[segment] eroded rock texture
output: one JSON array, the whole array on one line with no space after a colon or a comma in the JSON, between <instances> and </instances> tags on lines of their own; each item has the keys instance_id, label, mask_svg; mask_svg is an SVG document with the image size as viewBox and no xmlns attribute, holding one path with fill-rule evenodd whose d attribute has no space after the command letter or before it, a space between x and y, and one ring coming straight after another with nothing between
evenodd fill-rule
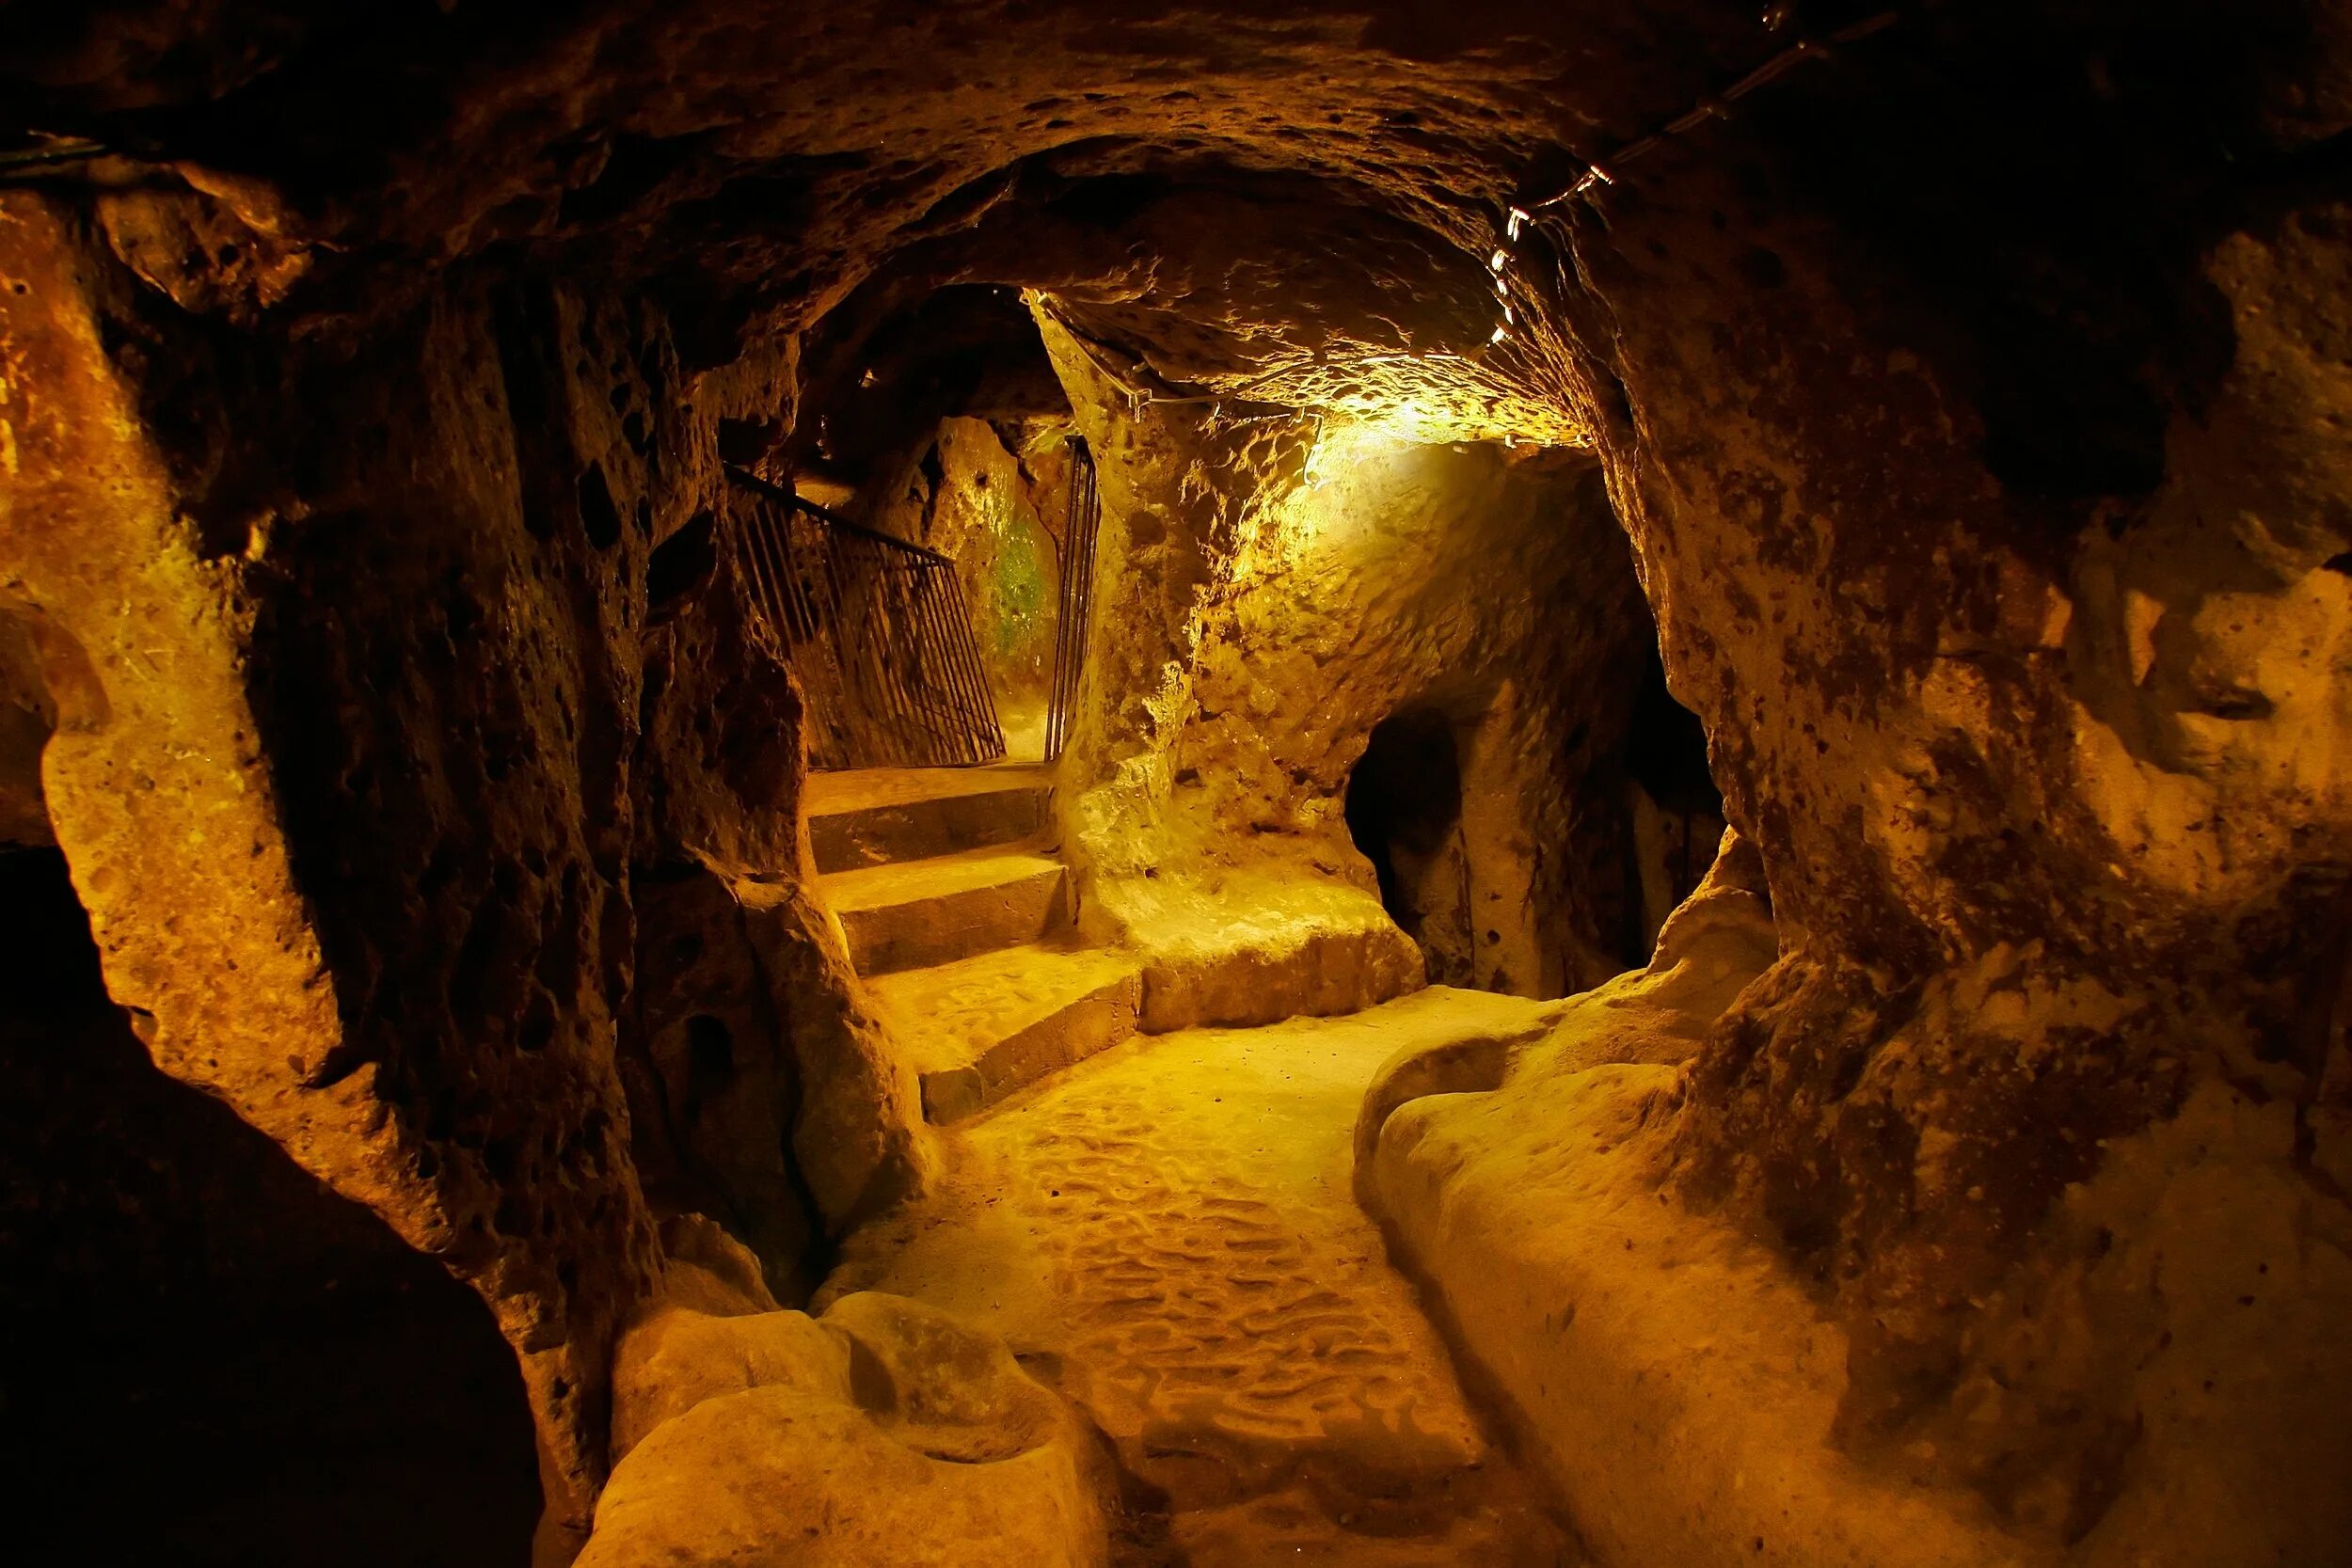
<instances>
[{"instance_id":1,"label":"eroded rock texture","mask_svg":"<svg viewBox=\"0 0 2352 1568\"><path fill-rule=\"evenodd\" d=\"M1106 1564L1111 1474L1096 1435L1063 1402L1022 1370L1000 1340L934 1308L893 1296L859 1292L838 1300L818 1319L789 1311L722 1316L672 1307L633 1330L622 1352L626 1453L598 1509L596 1535L580 1560L590 1568L665 1561L949 1568L972 1562L1094 1568Z\"/></svg>"},{"instance_id":2,"label":"eroded rock texture","mask_svg":"<svg viewBox=\"0 0 2352 1568\"><path fill-rule=\"evenodd\" d=\"M513 1354L485 1303L358 1204L334 1195L226 1106L155 1069L123 1009L109 1003L95 945L58 850L0 852L0 1335L11 1348L0 1380L10 1418L4 1453L15 1550L26 1561L170 1561L207 1565L305 1559L329 1540L343 1559L389 1567L422 1560L496 1568L526 1559L541 1502L531 1413ZM94 1512L93 1486L136 1476L142 1506Z\"/></svg>"},{"instance_id":3,"label":"eroded rock texture","mask_svg":"<svg viewBox=\"0 0 2352 1568\"><path fill-rule=\"evenodd\" d=\"M797 845L789 683L733 653L723 453L780 476L820 449L793 394L854 383L866 336L945 285L1023 286L1104 479L1104 624L1060 804L1091 923L1161 938L1146 1006L1181 1023L1359 1006L1423 975L1343 834L1344 771L1388 708L1499 660L1485 727L1532 827L1502 900L1534 912L1430 947L1515 987L1593 979L1615 939L1575 757L1536 789L1515 768L1575 726L1519 663L1609 669L1606 618L1461 618L1391 662L1307 613L1325 589L1372 618L1417 613L1393 582L1288 572L1278 514L1311 480L1312 412L1396 416L1451 478L1431 515L1558 517L1600 558L1599 511L1548 465L1442 443L1500 438L1596 451L1678 699L1704 720L1724 815L1756 851L1777 927L1776 961L1659 1069L1639 1152L1680 1217L1739 1233L1851 1349L1835 1370L1836 1442L1880 1473L1960 1488L2022 1552L2323 1559L2352 1518L2339 1473L2265 1464L2352 1381L2332 1359L2279 1360L2340 1306L2345 1224L2344 718L2347 24L2317 0L1904 8L1874 32L1860 6L1102 6L773 8L727 0L530 9L10 4L5 83L33 128L100 143L0 197L0 330L10 736L42 733L41 807L150 1053L482 1287L524 1358L560 1509L578 1523L601 1472L606 1348L659 1272L656 1208L728 1205L788 1291L799 1246L921 1178L907 1078L859 1006ZM1720 116L1699 111L1795 40L1838 36ZM1513 595L1585 558L1581 546L1454 583ZM8 835L43 837L8 740ZM2175 1530L2216 1495L2244 1528Z\"/></svg>"},{"instance_id":4,"label":"eroded rock texture","mask_svg":"<svg viewBox=\"0 0 2352 1568\"><path fill-rule=\"evenodd\" d=\"M1224 419L1216 407L1129 410L1109 371L1057 320L1044 329L1103 474L1105 514L1096 637L1062 811L1097 912L1161 958L1148 1003L1168 1023L1240 1022L1367 1005L1419 978L1547 996L1597 982L1624 967L1628 917L1639 920L1625 755L1647 635L1618 531L1589 463L1490 446L1422 444L1393 431L1289 418ZM1384 723L1406 730L1394 777L1364 758ZM1373 899L1386 901L1421 950L1405 954ZM1227 993L1227 970L1248 975L1248 1000Z\"/></svg>"},{"instance_id":5,"label":"eroded rock texture","mask_svg":"<svg viewBox=\"0 0 2352 1568\"><path fill-rule=\"evenodd\" d=\"M2335 200L2297 174L2339 119L2293 81L2209 75L2223 61L2249 72L2249 33L2138 37L2140 82L2194 66L2196 115L2265 150L2243 181L2157 168L2133 88L2111 83L2107 111L2053 84L2038 145L2074 143L1963 225L1946 225L1915 193L1982 154L1940 125L1904 123L1896 147L1835 150L1802 118L1772 119L1747 150L1581 224L1572 245L1596 295L1585 336L1600 361L1612 482L1642 557L1676 689L1708 720L1730 811L1764 854L1786 954L1697 1057L1677 1134L1686 1193L1756 1218L1825 1289L1855 1337L1844 1420L1855 1439L1890 1435L1971 1475L2007 1518L2071 1541L2099 1520L2153 1425L2177 1310L2114 1242L2185 1197L2159 1183L2131 1222L2093 1226L2059 1208L2122 1141L2219 1094L2244 1117L2228 1159L2268 1168L2303 1247L2341 1238L2330 945L2343 817L2336 775L2344 476L2331 431L2344 389ZM2099 161L2146 182L2097 213L2050 211L2070 173ZM1904 75L1839 102L1846 116L1892 115L1877 92L1916 91L1964 119L1963 87ZM2020 256L1986 231L2037 236Z\"/></svg>"},{"instance_id":6,"label":"eroded rock texture","mask_svg":"<svg viewBox=\"0 0 2352 1568\"><path fill-rule=\"evenodd\" d=\"M1179 598L1188 644L1150 687L1104 704L1148 719L1150 750L1119 760L1117 784L1081 804L1105 876L1329 883L1371 893L1374 857L1388 874L1377 888L1421 946L1430 980L1547 996L1596 983L1623 967L1628 824L1617 791L1645 628L1616 529L1588 466L1515 461L1500 447L1431 447L1335 432L1294 473L1260 471L1228 539L1191 537L1191 512L1122 511L1122 546L1104 570L1126 596L1152 581ZM1106 608L1101 647L1154 624L1130 597ZM1394 765L1364 761L1382 724L1399 736ZM1168 434L1136 448L1188 450ZM1133 482L1121 471L1111 482L1124 499Z\"/></svg>"},{"instance_id":7,"label":"eroded rock texture","mask_svg":"<svg viewBox=\"0 0 2352 1568\"><path fill-rule=\"evenodd\" d=\"M467 275L366 341L315 354L161 313L57 211L20 195L9 203L10 579L57 730L43 757L46 811L92 912L115 999L135 1009L159 1064L225 1098L316 1173L482 1289L523 1359L545 1445L554 1538L580 1530L602 1472L604 1366L612 1333L656 1281L660 1255L631 1149L623 1041L659 1057L701 979L672 961L650 994L634 980L641 941L675 940L676 900L657 897L654 930L639 933L631 887L639 865L713 878L734 942L718 985L764 1022L720 1075L727 1170L660 1196L739 1210L781 1285L800 1278L822 1228L905 1180L913 1101L875 1086L876 1027L855 1012L837 940L799 893L797 704L772 655L739 638L682 680L647 679L649 618L735 593L709 540L717 478L709 431L734 385L683 390L667 325L641 308L538 278ZM693 1146L710 1086L639 1106L638 1137ZM651 573L657 544L679 538L713 557Z\"/></svg>"},{"instance_id":8,"label":"eroded rock texture","mask_svg":"<svg viewBox=\"0 0 2352 1568\"><path fill-rule=\"evenodd\" d=\"M56 721L40 669L31 628L21 617L0 616L0 842L17 847L44 846L54 842L41 795L39 759Z\"/></svg>"}]
</instances>

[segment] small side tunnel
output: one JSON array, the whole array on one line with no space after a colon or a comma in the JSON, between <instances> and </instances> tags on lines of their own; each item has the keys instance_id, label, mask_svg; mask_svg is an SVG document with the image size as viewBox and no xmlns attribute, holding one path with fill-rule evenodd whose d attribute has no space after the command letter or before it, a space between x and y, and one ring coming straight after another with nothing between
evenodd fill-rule
<instances>
[{"instance_id":1,"label":"small side tunnel","mask_svg":"<svg viewBox=\"0 0 2352 1568\"><path fill-rule=\"evenodd\" d=\"M1349 781L1343 809L1352 838L1375 869L1383 904L1399 927L1422 946L1432 983L1466 986L1473 984L1474 958L1468 863L1462 836L1462 778L1454 721L1436 707L1400 710L1377 723Z\"/></svg>"}]
</instances>

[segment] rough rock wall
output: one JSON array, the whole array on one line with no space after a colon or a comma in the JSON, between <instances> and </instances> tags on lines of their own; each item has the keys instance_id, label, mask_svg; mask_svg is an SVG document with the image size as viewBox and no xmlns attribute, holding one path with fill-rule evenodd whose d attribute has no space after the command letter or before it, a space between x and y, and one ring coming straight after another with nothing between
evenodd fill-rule
<instances>
[{"instance_id":1,"label":"rough rock wall","mask_svg":"<svg viewBox=\"0 0 2352 1568\"><path fill-rule=\"evenodd\" d=\"M4 271L12 473L4 511L12 624L29 630L58 731L42 756L46 805L104 950L107 982L164 1069L217 1094L321 1178L480 1289L521 1357L545 1451L550 1552L578 1538L603 1469L604 1366L613 1332L657 1285L662 1258L629 1145L713 1142L657 1097L630 1106L620 1063L660 1059L680 1032L691 1069L696 980L672 964L650 997L635 982L641 947L675 935L665 891L649 933L637 927L633 870L693 865L745 911L726 987L771 1022L761 1056L726 1084L719 1192L780 1280L799 1275L815 1233L903 1186L920 1118L873 1081L889 1069L880 1028L858 1010L839 940L805 897L806 852L793 813L802 765L789 680L733 617L734 579L718 566L668 582L663 669L675 677L679 637L701 638L684 678L646 684L648 566L657 541L701 536L719 497L714 425L740 404L774 410L779 376L748 369L688 383L659 313L611 290L460 269L412 316L358 338L309 342L186 316L120 270L70 212L8 197Z\"/></svg>"},{"instance_id":2,"label":"rough rock wall","mask_svg":"<svg viewBox=\"0 0 2352 1568\"><path fill-rule=\"evenodd\" d=\"M1422 983L1420 956L1379 909L1367 874L1345 879L1335 862L1316 868L1265 859L1240 866L1217 863L1211 823L1185 811L1174 746L1194 711L1190 690L1215 599L1231 583L1259 496L1295 484L1307 451L1298 420L1229 424L1201 405L1135 405L1074 335L1042 309L1039 325L1097 467L1102 515L1086 666L1055 793L1082 927L1096 938L1131 942L1146 954L1144 1027L1262 1023L1295 1014L1343 1012L1385 1000Z\"/></svg>"},{"instance_id":3,"label":"rough rock wall","mask_svg":"<svg viewBox=\"0 0 2352 1568\"><path fill-rule=\"evenodd\" d=\"M1649 628L1618 528L1593 468L1571 455L1520 461L1495 444L1456 449L1336 429L1322 436L1303 485L1266 506L1232 587L1216 606L1192 686L1197 713L1175 745L1177 778L1195 786L1219 852L1333 862L1360 876L1339 808L1375 725L1393 714L1429 709L1448 721L1460 770L1461 929L1443 979L1527 995L1555 995L1597 983L1626 966L1619 943L1626 827L1613 785Z\"/></svg>"},{"instance_id":4,"label":"rough rock wall","mask_svg":"<svg viewBox=\"0 0 2352 1568\"><path fill-rule=\"evenodd\" d=\"M483 1299L359 1205L334 1195L226 1105L155 1069L124 1010L109 1002L95 944L57 849L0 851L0 1393L10 1417L0 1448L8 1482L13 1555L22 1562L356 1563L383 1568L426 1560L477 1568L510 1568L526 1559L542 1503L532 1420L516 1358ZM138 1505L107 1509L126 1476L137 1478Z\"/></svg>"},{"instance_id":5,"label":"rough rock wall","mask_svg":"<svg viewBox=\"0 0 2352 1568\"><path fill-rule=\"evenodd\" d=\"M644 325L562 289L459 283L412 327L284 387L269 412L306 424L205 454L257 488L272 532L243 578L257 606L249 664L257 718L343 1025L340 1046L315 1075L332 1080L369 1065L419 1175L435 1192L439 1223L421 1241L490 1296L525 1355L554 1358L543 1393L550 1420L578 1434L580 1493L598 1479L605 1348L632 1301L653 1287L660 1255L628 1153L629 1122L613 1051L631 980L628 768L640 658L640 581L654 519L642 467L607 384L644 401Z\"/></svg>"},{"instance_id":6,"label":"rough rock wall","mask_svg":"<svg viewBox=\"0 0 2352 1568\"><path fill-rule=\"evenodd\" d=\"M42 202L14 193L0 203L0 384L6 385L9 482L0 495L10 610L30 632L56 728L40 757L45 807L102 951L107 987L162 1069L221 1099L341 1193L377 1211L409 1242L432 1247L452 1228L439 1191L377 1089L377 1065L323 1073L344 1036L318 940L296 885L253 709L238 671L246 614L179 506L163 455L140 420L133 381L113 361L96 301L113 299L116 278L67 219ZM552 1411L552 1384L578 1371L543 1342L525 1362L541 1411ZM585 1466L575 1431L558 1417L544 1425L555 1472Z\"/></svg>"},{"instance_id":7,"label":"rough rock wall","mask_svg":"<svg viewBox=\"0 0 2352 1568\"><path fill-rule=\"evenodd\" d=\"M47 694L29 625L0 603L0 846L43 846L54 843L42 798L40 775L40 754L56 724L56 713Z\"/></svg>"},{"instance_id":8,"label":"rough rock wall","mask_svg":"<svg viewBox=\"0 0 2352 1568\"><path fill-rule=\"evenodd\" d=\"M1421 445L1392 433L1285 419L1230 423L1198 408L1132 411L1089 351L1048 318L1048 340L1103 471L1104 533L1085 700L1064 781L1082 863L1147 947L1170 911L1138 883L1163 881L1276 905L1319 884L1343 896L1375 892L1371 864L1351 841L1343 811L1350 776L1376 725L1397 712L1436 711L1459 738L1462 798L1452 863L1466 885L1458 942L1427 930L1432 977L1531 994L1564 994L1620 970L1628 824L1621 803L1621 752L1650 632L1619 529L1590 464L1486 446Z\"/></svg>"},{"instance_id":9,"label":"rough rock wall","mask_svg":"<svg viewBox=\"0 0 2352 1568\"><path fill-rule=\"evenodd\" d=\"M1165 846L1130 836L1163 820L1173 785L1168 746L1186 715L1184 681L1199 654L1208 596L1231 574L1246 531L1248 508L1259 490L1295 477L1306 451L1294 422L1224 425L1203 408L1150 405L1137 412L1076 337L1041 309L1040 326L1097 466L1103 503L1097 574L1083 699L1073 717L1062 812L1079 842L1088 870L1112 878L1137 877L1160 858Z\"/></svg>"},{"instance_id":10,"label":"rough rock wall","mask_svg":"<svg viewBox=\"0 0 2352 1568\"><path fill-rule=\"evenodd\" d=\"M2122 87L2072 133L2036 122L2037 146L2079 144L2137 197L2072 225L2046 208L2081 170L2044 164L1966 225L1934 204L1984 163L1986 124L1927 80L1896 79L1836 135L1803 119L1660 169L1573 227L1593 409L1679 696L1707 719L1731 817L1763 852L1786 953L1697 1058L1678 1122L1682 1192L1765 1228L1854 1335L1844 1418L1850 1441L1976 1483L2010 1523L2074 1540L2143 1465L2194 1465L2203 1423L2234 1428L2233 1451L2259 1452L2295 1420L2293 1399L2196 1381L2191 1365L2262 1367L2334 1287L2284 1262L2343 1247L2345 1161L2340 927L2352 816L2343 762L2352 483L2338 433L2352 392L2344 327L2346 207L2307 149L2344 125L2344 105L2289 84L2229 126L2248 172L2217 191L2166 187L2166 135L2233 106L2174 93L2135 147ZM2324 1493L2251 1507L2265 1529L2326 1531L2343 1498ZM2140 1146L2185 1115L2208 1165ZM2222 1189L2268 1239L2254 1259L2219 1221ZM2235 34L2188 43L2226 86ZM2151 1253L2212 1260L2165 1281ZM2241 1298L2239 1317L2204 1319L2205 1302ZM2306 1365L2283 1385L2341 1374Z\"/></svg>"},{"instance_id":11,"label":"rough rock wall","mask_svg":"<svg viewBox=\"0 0 2352 1568\"><path fill-rule=\"evenodd\" d=\"M806 772L801 701L766 627L754 617L727 540L741 523L736 497L713 496L655 560L634 785L639 819L633 881L639 887L635 1016L624 1037L623 1069L638 1111L637 1161L664 1210L709 1212L755 1247L779 1299L802 1300L822 1268L829 1240L922 1180L930 1164L914 1085L879 1022L865 1010L839 930L810 895L815 877L799 801ZM771 373L751 376L729 399L743 407L788 407Z\"/></svg>"}]
</instances>

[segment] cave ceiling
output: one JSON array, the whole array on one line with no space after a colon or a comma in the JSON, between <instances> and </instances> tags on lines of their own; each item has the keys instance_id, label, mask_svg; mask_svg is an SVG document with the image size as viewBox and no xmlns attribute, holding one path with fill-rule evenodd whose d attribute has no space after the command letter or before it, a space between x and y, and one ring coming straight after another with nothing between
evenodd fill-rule
<instances>
[{"instance_id":1,"label":"cave ceiling","mask_svg":"<svg viewBox=\"0 0 2352 1568\"><path fill-rule=\"evenodd\" d=\"M750 324L804 329L848 300L872 318L941 284L976 281L1041 289L1137 394L1347 408L1425 404L1461 413L1472 435L1511 429L1569 440L1541 331L1492 343L1501 310L1487 262L1511 207L1549 194L1595 157L1773 52L1778 32L1754 5L1445 5L930 3L780 6L740 0L232 6L211 0L66 7L0 4L24 148L95 143L115 155L84 166L100 183L194 185L249 227L281 264L260 270L264 301L280 320L364 320L437 269L468 258L523 253L586 261L652 291L683 324L690 359L723 360ZM1518 317L1565 276L1549 251L1529 259ZM199 307L236 293L233 281L167 290Z\"/></svg>"},{"instance_id":2,"label":"cave ceiling","mask_svg":"<svg viewBox=\"0 0 2352 1568\"><path fill-rule=\"evenodd\" d=\"M0 2L0 179L76 179L121 193L98 203L117 252L183 307L295 332L358 331L419 300L448 266L532 264L605 276L664 308L688 369L725 364L752 339L821 331L835 355L951 283L1032 289L1135 398L1418 417L1422 437L1510 436L1581 445L1594 418L1569 344L1615 335L1572 230L1624 245L1619 223L1708 163L1776 148L1740 175L1742 202L1794 200L1840 225L1858 261L1875 250L1927 278L1965 331L1999 344L2033 343L2020 386L2078 381L2139 377L2115 346L2174 305L2117 282L2148 256L2189 256L2235 221L2249 189L2309 175L2261 162L2260 148L2321 142L2341 120L2339 95L2284 101L2251 85L2312 52L2310 27L2285 0L2133 8L2106 0L1771 0L1311 4L1311 0L998 0L781 6L743 0L375 0ZM1648 160L1590 204L1547 202L1642 143ZM1949 331L1911 333L1931 355Z\"/></svg>"}]
</instances>

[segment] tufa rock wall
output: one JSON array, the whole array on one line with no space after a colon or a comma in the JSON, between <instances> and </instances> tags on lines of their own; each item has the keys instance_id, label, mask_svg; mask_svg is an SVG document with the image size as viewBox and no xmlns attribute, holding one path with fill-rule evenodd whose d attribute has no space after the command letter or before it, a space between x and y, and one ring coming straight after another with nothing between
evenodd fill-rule
<instances>
[{"instance_id":1,"label":"tufa rock wall","mask_svg":"<svg viewBox=\"0 0 2352 1568\"><path fill-rule=\"evenodd\" d=\"M1428 444L1375 429L1286 419L1227 421L1197 406L1135 410L1091 350L1042 311L1040 318L1102 472L1104 534L1087 683L1063 783L1065 818L1095 909L1166 960L1164 994L1205 985L1221 954L1295 951L1302 974L1332 960L1342 1008L1391 995L1399 974L1548 996L1594 984L1621 969L1630 826L1624 805L1624 748L1650 635L1622 536L1593 467L1572 456ZM1343 813L1352 773L1382 720L1422 711L1438 716L1460 762L1460 797L1440 879L1461 883L1449 931L1421 930L1424 962L1401 957ZM1193 936L1200 899L1236 937ZM1306 992L1276 986L1261 1006L1297 1011ZM1296 943L1327 928L1337 953Z\"/></svg>"},{"instance_id":2,"label":"tufa rock wall","mask_svg":"<svg viewBox=\"0 0 2352 1568\"><path fill-rule=\"evenodd\" d=\"M1850 1338L1839 1439L1898 1470L1965 1481L2026 1536L2126 1554L2195 1513L2193 1475L2233 1476L2230 1550L2302 1560L2346 1517L2343 1476L2312 1476L2290 1434L2327 1409L2286 1389L2346 1386L2338 1361L2294 1349L2343 1281L2323 1263L2345 1243L2340 926L2352 832L2344 757L2352 475L2336 435L2347 405L2345 208L2306 150L2345 122L2298 71L2262 77L2240 32L2137 37L2129 85L2055 77L2034 104L2033 145L2068 148L1972 206L1946 202L2004 141L1973 97L2009 55L1963 49L1937 77L1895 62L1874 96L1847 77L1699 156L1674 156L1572 223L1573 313L1613 495L1631 531L1676 693L1707 720L1728 815L1763 855L1785 956L1712 1030L1671 1121L1677 1192L1770 1240ZM2192 124L2238 139L2239 172L2211 174L2207 144L2174 146ZM2173 71L2171 97L2133 97Z\"/></svg>"},{"instance_id":3,"label":"tufa rock wall","mask_svg":"<svg viewBox=\"0 0 2352 1568\"><path fill-rule=\"evenodd\" d=\"M221 1097L313 1174L481 1290L520 1358L541 1440L549 1554L576 1546L602 1473L606 1363L613 1334L660 1283L656 1215L690 1195L744 1227L780 1284L804 1283L828 1230L917 1179L922 1155L911 1085L891 1089L885 1039L856 1001L837 934L805 897L796 700L771 653L743 630L723 553L714 424L747 409L772 411L783 370L752 362L689 379L659 311L592 284L458 268L413 312L364 331L297 339L184 315L119 266L72 211L10 194L0 236L11 475L4 497L10 623L30 640L56 732L41 757L46 810L99 937L107 982L164 1070ZM719 1093L668 1094L716 994L739 1007L745 1034ZM700 1184L671 1183L650 1208L630 1146L664 1173L700 1161ZM706 966L675 962L677 942L709 923L728 934ZM719 908L676 896L667 872L714 879ZM651 870L653 922L641 930L634 881Z\"/></svg>"}]
</instances>

